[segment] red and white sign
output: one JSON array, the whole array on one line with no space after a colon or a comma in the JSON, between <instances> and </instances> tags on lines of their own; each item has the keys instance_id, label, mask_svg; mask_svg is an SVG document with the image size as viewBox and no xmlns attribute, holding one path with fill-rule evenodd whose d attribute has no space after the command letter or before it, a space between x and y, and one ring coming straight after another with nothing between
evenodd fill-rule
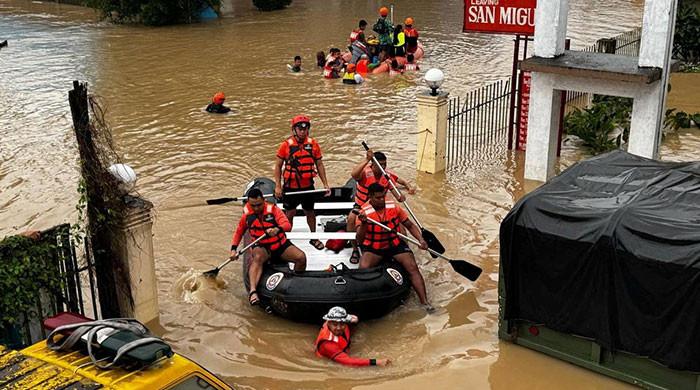
<instances>
[{"instance_id":1,"label":"red and white sign","mask_svg":"<svg viewBox=\"0 0 700 390\"><path fill-rule=\"evenodd\" d=\"M478 32L512 34L534 35L535 15L535 9L537 0L465 0L464 23L463 32Z\"/></svg>"}]
</instances>

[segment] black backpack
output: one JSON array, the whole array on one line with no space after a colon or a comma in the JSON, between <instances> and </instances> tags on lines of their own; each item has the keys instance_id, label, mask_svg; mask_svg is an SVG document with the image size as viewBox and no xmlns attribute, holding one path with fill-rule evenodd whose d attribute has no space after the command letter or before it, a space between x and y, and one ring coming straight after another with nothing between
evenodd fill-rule
<instances>
[{"instance_id":1,"label":"black backpack","mask_svg":"<svg viewBox=\"0 0 700 390\"><path fill-rule=\"evenodd\" d=\"M377 32L379 34L384 34L388 33L386 26L386 24L380 17L375 24L373 26L373 31Z\"/></svg>"}]
</instances>

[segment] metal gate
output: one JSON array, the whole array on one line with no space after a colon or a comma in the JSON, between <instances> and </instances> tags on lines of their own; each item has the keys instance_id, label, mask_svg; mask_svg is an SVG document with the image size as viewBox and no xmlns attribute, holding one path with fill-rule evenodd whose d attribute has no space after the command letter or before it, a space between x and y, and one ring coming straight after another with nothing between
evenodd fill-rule
<instances>
[{"instance_id":1,"label":"metal gate","mask_svg":"<svg viewBox=\"0 0 700 390\"><path fill-rule=\"evenodd\" d=\"M492 155L506 150L509 121L509 113L511 89L511 80L507 78L468 92L465 97L456 97L448 100L447 159L449 164L478 154L485 155Z\"/></svg>"},{"instance_id":2,"label":"metal gate","mask_svg":"<svg viewBox=\"0 0 700 390\"><path fill-rule=\"evenodd\" d=\"M46 333L42 325L43 319L47 317L63 311L68 311L95 318L99 312L94 270L94 266L90 255L80 256L76 255L76 247L69 224L62 224L41 232L39 240L53 244L54 248L51 253L53 272L60 275L61 285L57 291L47 291L42 289L39 293L34 309L22 314L20 325L0 327L0 343L6 344L12 348L20 348L31 344L46 337Z\"/></svg>"}]
</instances>

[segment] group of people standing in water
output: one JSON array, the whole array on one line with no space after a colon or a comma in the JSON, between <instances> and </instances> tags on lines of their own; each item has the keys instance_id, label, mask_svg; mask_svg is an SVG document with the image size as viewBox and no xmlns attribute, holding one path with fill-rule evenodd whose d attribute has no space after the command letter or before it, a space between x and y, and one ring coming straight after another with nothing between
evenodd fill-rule
<instances>
[{"instance_id":1,"label":"group of people standing in water","mask_svg":"<svg viewBox=\"0 0 700 390\"><path fill-rule=\"evenodd\" d=\"M389 75L397 75L407 71L414 71L419 69L415 61L415 54L418 49L418 41L419 33L414 27L414 21L412 17L405 18L404 25L398 24L395 27L387 17L389 12L388 7L380 7L379 12L379 18L372 27L372 31L377 35L365 35L368 24L366 20L360 20L357 28L350 33L348 51L348 55L342 55L340 49L332 47L327 57L322 51L317 53L317 65L323 69L323 76L330 79L342 77L343 83L348 84L360 84L363 80L363 75L384 64L388 65ZM398 61L397 58L404 58L406 61Z\"/></svg>"}]
</instances>

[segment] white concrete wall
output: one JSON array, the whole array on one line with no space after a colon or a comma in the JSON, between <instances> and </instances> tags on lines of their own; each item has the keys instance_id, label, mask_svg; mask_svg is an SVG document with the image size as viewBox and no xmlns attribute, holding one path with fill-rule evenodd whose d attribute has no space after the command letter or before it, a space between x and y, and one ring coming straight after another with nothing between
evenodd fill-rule
<instances>
[{"instance_id":1,"label":"white concrete wall","mask_svg":"<svg viewBox=\"0 0 700 390\"><path fill-rule=\"evenodd\" d=\"M562 54L564 50L567 30L568 14L569 7L568 0L540 0L537 4L535 16L534 55L538 57L552 58Z\"/></svg>"},{"instance_id":2,"label":"white concrete wall","mask_svg":"<svg viewBox=\"0 0 700 390\"><path fill-rule=\"evenodd\" d=\"M639 67L656 67L663 68L665 58L666 48L672 44L672 39L674 28L676 4L677 0L646 0L645 3L642 27L640 47L639 62Z\"/></svg>"},{"instance_id":3,"label":"white concrete wall","mask_svg":"<svg viewBox=\"0 0 700 390\"><path fill-rule=\"evenodd\" d=\"M528 127L525 168L525 179L544 181L554 175L558 135L558 127L561 104L561 90L555 89L556 76L551 74L532 73L530 99L530 107L535 109L530 109L528 115Z\"/></svg>"}]
</instances>

